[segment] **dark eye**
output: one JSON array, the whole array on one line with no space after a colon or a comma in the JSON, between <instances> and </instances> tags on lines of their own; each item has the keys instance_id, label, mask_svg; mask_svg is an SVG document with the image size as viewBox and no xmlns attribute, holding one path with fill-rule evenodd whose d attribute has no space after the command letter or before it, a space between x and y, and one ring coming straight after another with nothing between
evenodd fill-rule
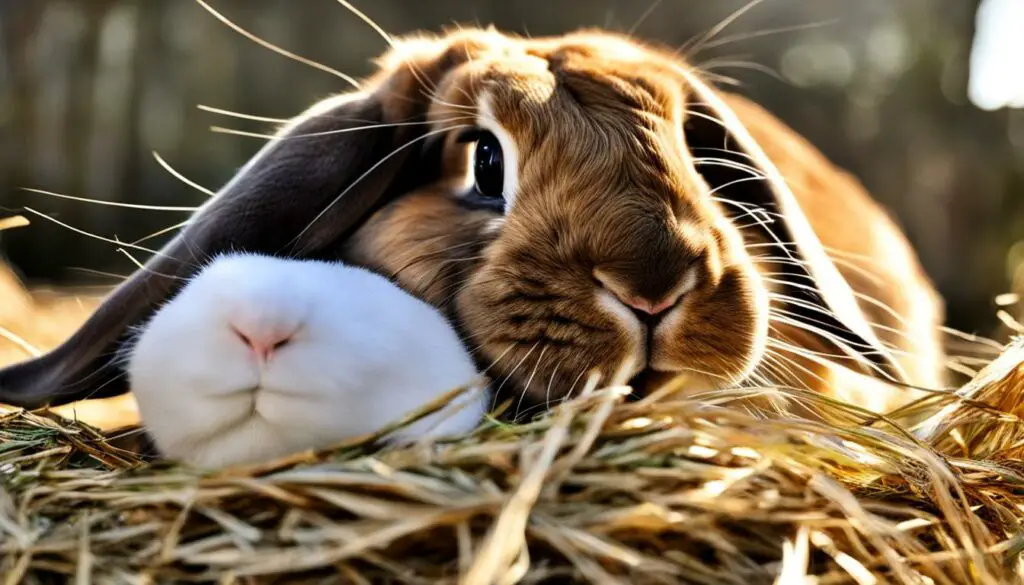
<instances>
[{"instance_id":1,"label":"dark eye","mask_svg":"<svg viewBox=\"0 0 1024 585\"><path fill-rule=\"evenodd\" d=\"M477 141L474 159L474 175L476 188L482 196L492 198L503 198L504 176L503 154L497 138L491 132L482 132Z\"/></svg>"},{"instance_id":2,"label":"dark eye","mask_svg":"<svg viewBox=\"0 0 1024 585\"><path fill-rule=\"evenodd\" d=\"M481 129L475 128L462 133L458 138L460 142L476 142L473 160L474 190L463 198L465 204L475 208L483 208L495 211L504 211L504 185L505 173L502 147L494 133Z\"/></svg>"}]
</instances>

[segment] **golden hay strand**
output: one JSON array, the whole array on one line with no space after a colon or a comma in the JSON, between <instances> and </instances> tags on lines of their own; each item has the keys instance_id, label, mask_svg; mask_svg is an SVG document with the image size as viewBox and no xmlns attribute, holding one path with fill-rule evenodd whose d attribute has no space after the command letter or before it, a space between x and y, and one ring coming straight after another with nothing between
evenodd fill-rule
<instances>
[{"instance_id":1,"label":"golden hay strand","mask_svg":"<svg viewBox=\"0 0 1024 585\"><path fill-rule=\"evenodd\" d=\"M205 473L167 462L149 463L120 446L126 440L50 413L11 412L0 418L0 570L5 583L91 582L116 583L223 582L488 584L511 583L733 584L814 582L821 584L927 583L944 584L1023 582L1024 430L1024 340L1017 340L957 395L937 395L915 409L938 414L916 427L898 428L851 407L820 398L816 407L857 423L841 427L801 419L760 417L728 406L730 393L686 398L670 395L628 403L621 388L593 388L528 425L509 425L489 419L473 434L431 445L379 449L371 435L320 453L303 453L264 465ZM908 408L908 421L922 414Z\"/></svg>"}]
</instances>

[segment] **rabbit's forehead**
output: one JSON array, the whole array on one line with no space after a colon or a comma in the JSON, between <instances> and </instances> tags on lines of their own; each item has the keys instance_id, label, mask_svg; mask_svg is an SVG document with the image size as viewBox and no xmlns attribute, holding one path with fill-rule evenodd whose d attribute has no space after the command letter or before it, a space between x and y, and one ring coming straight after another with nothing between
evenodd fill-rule
<instances>
[{"instance_id":1,"label":"rabbit's forehead","mask_svg":"<svg viewBox=\"0 0 1024 585\"><path fill-rule=\"evenodd\" d=\"M545 134L554 126L563 126L578 118L625 124L642 120L660 119L679 122L683 112L685 77L680 70L681 64L637 43L610 35L596 34L576 34L544 39L513 39L490 36L493 42L482 42L478 36L470 36L474 43L454 42L448 51L465 52L468 58L445 76L436 91L435 109L449 116L473 110L479 115L484 100L495 120L514 134Z\"/></svg>"},{"instance_id":2,"label":"rabbit's forehead","mask_svg":"<svg viewBox=\"0 0 1024 585\"><path fill-rule=\"evenodd\" d=\"M588 183L594 175L648 186L644 189L661 200L698 190L682 132L689 85L679 63L637 44L601 36L569 36L548 40L506 43L493 50L481 48L442 80L435 95L433 118L438 125L471 124L493 131L501 141L506 155L506 168L515 169L513 178L525 180L555 164L560 168L571 168ZM466 148L452 139L449 165L453 175L466 175Z\"/></svg>"}]
</instances>

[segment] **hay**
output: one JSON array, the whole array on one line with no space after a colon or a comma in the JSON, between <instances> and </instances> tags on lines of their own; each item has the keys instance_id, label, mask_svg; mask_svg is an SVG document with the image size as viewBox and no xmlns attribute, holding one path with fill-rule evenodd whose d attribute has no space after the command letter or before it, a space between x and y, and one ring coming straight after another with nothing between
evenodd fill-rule
<instances>
[{"instance_id":1,"label":"hay","mask_svg":"<svg viewBox=\"0 0 1024 585\"><path fill-rule=\"evenodd\" d=\"M922 429L933 431L926 444L895 424L815 396L801 396L851 422L840 427L802 420L759 417L727 405L733 396L722 392L684 398L666 395L628 403L621 388L593 389L527 426L487 421L472 435L435 445L374 450L371 436L325 452L300 454L265 466L205 473L168 463L147 464L95 429L53 415L15 411L0 418L0 572L4 583L95 582L107 583L222 582L490 584L555 582L749 584L762 583L1023 583L1024 445L1024 340L1018 340L964 389L966 400L940 394L905 412L908 419L938 412Z\"/></svg>"}]
</instances>

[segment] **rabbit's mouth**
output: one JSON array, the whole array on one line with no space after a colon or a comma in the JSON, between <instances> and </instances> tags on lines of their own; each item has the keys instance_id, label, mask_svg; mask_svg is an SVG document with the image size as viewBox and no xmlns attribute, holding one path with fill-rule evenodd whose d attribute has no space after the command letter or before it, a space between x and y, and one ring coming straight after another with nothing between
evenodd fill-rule
<instances>
[{"instance_id":1,"label":"rabbit's mouth","mask_svg":"<svg viewBox=\"0 0 1024 585\"><path fill-rule=\"evenodd\" d=\"M649 366L647 366L629 380L627 385L631 387L632 391L629 396L629 400L637 400L652 393L674 378L676 374L657 370Z\"/></svg>"}]
</instances>

